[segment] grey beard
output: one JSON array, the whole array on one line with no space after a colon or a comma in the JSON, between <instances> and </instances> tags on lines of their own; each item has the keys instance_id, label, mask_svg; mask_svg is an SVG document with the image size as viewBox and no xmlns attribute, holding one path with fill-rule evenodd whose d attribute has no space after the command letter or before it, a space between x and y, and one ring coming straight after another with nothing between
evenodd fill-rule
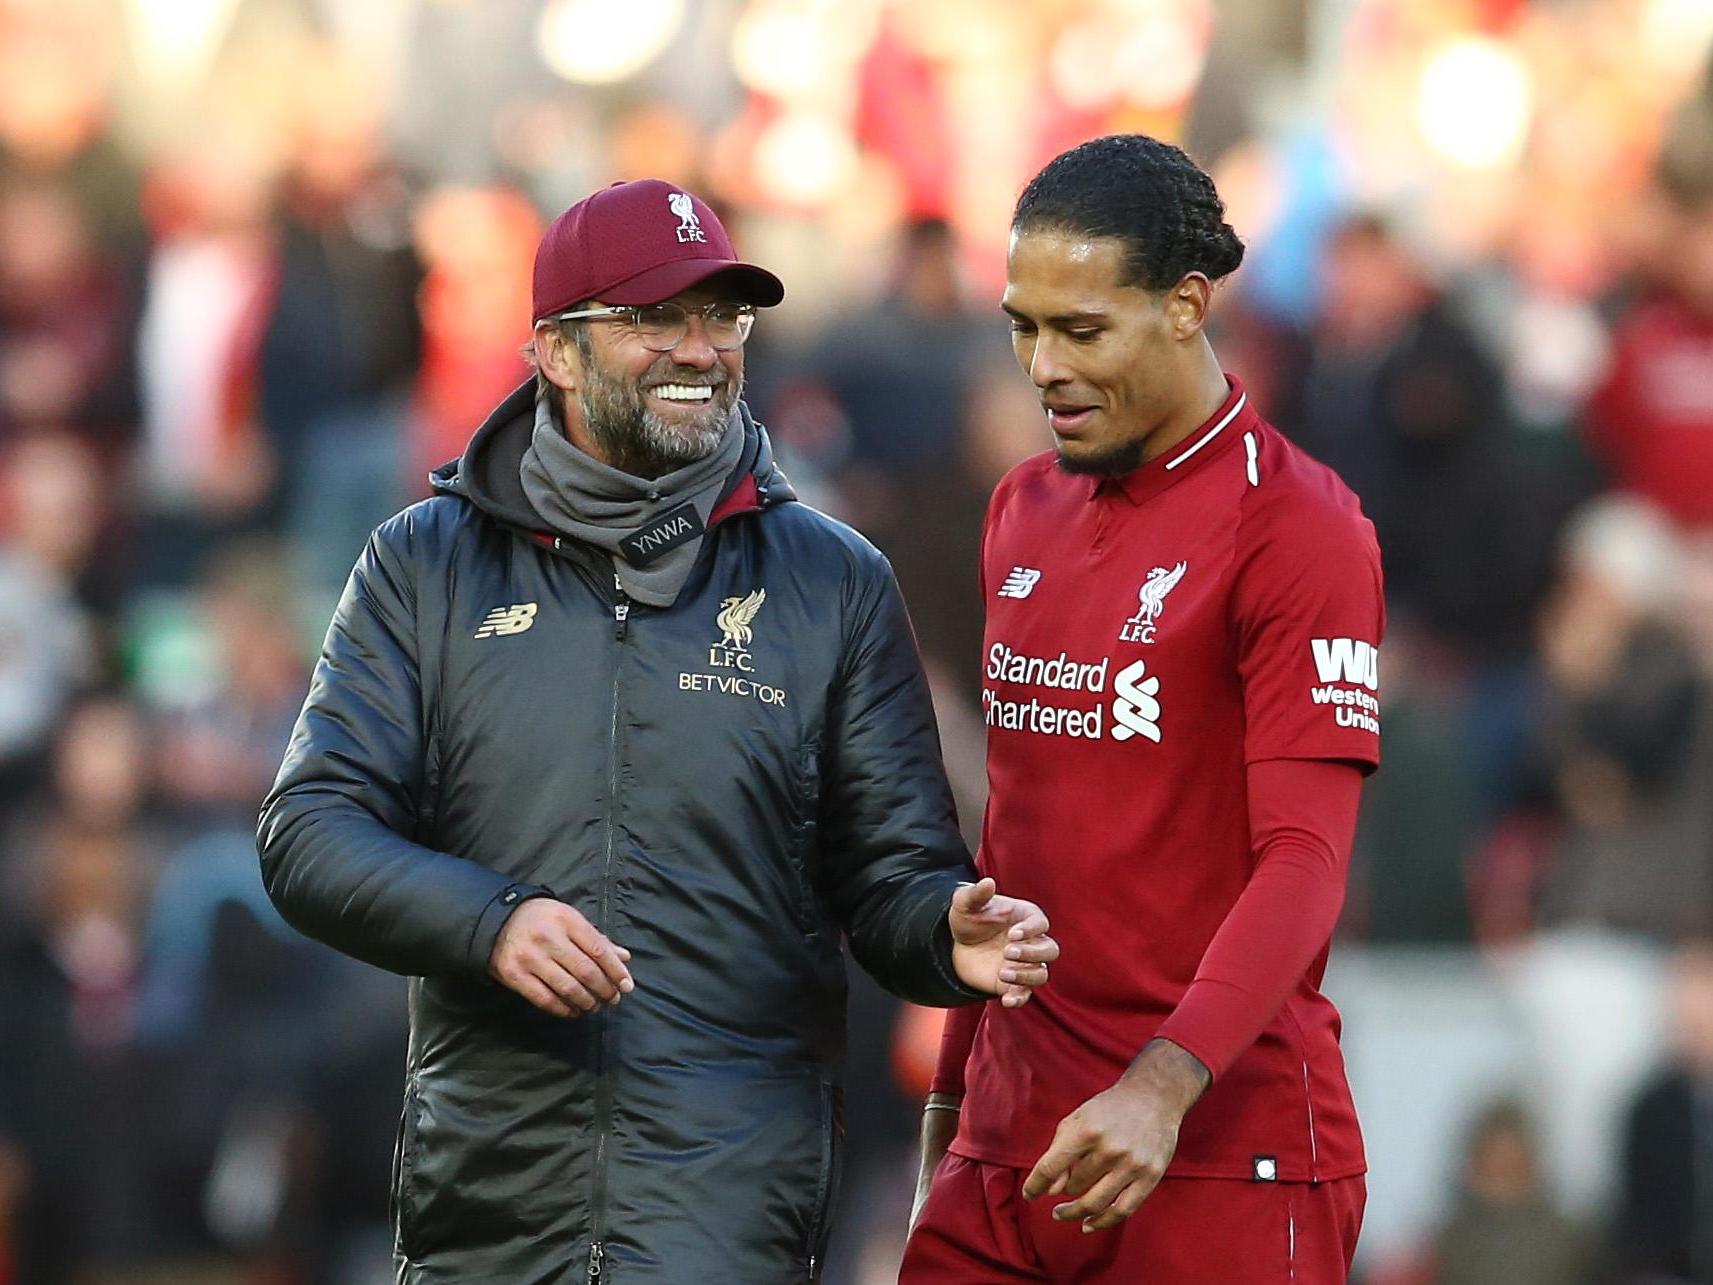
<instances>
[{"instance_id":1,"label":"grey beard","mask_svg":"<svg viewBox=\"0 0 1713 1285\"><path fill-rule=\"evenodd\" d=\"M718 448L741 393L741 378L724 378L703 408L707 420L695 426L669 421L646 405L640 381L630 382L590 363L577 393L584 425L599 450L613 468L636 477L655 478L676 471L713 453ZM701 385L707 382L706 374L694 371L668 380L676 369L668 364L662 371L651 368L644 379Z\"/></svg>"}]
</instances>

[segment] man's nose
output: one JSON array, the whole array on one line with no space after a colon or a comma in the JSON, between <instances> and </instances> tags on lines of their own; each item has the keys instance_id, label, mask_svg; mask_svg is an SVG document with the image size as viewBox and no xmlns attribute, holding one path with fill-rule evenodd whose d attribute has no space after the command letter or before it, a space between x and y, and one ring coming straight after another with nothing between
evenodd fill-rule
<instances>
[{"instance_id":1,"label":"man's nose","mask_svg":"<svg viewBox=\"0 0 1713 1285\"><path fill-rule=\"evenodd\" d=\"M669 352L675 363L704 370L710 369L719 360L719 353L712 343L708 334L706 320L698 314L693 314L688 318L685 334Z\"/></svg>"},{"instance_id":2,"label":"man's nose","mask_svg":"<svg viewBox=\"0 0 1713 1285\"><path fill-rule=\"evenodd\" d=\"M1045 389L1064 382L1070 377L1070 372L1063 362L1060 347L1043 334L1036 339L1028 366L1028 372L1032 381L1038 388Z\"/></svg>"}]
</instances>

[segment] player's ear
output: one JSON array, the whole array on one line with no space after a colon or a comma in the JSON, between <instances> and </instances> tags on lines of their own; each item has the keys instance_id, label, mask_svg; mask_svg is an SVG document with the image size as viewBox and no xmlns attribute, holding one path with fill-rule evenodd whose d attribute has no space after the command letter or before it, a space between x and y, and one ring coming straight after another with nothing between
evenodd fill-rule
<instances>
[{"instance_id":1,"label":"player's ear","mask_svg":"<svg viewBox=\"0 0 1713 1285\"><path fill-rule=\"evenodd\" d=\"M1198 271L1192 271L1184 276L1167 291L1166 316L1174 337L1181 342L1200 334L1206 322L1212 295L1212 283L1206 275Z\"/></svg>"}]
</instances>

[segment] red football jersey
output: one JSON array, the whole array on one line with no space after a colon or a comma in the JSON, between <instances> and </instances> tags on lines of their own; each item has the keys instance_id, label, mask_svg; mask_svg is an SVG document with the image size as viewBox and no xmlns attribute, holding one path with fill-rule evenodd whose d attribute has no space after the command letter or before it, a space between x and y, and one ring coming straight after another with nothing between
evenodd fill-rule
<instances>
[{"instance_id":1,"label":"red football jersey","mask_svg":"<svg viewBox=\"0 0 1713 1285\"><path fill-rule=\"evenodd\" d=\"M1277 758L1379 762L1378 650L1384 625L1380 563L1372 527L1343 483L1260 420L1236 380L1226 404L1177 447L1118 480L1065 474L1049 452L1019 465L995 489L983 538L982 582L988 610L983 661L990 787L980 864L1008 892L1044 906L1065 949L1048 985L1020 1010L986 1004L967 1066L958 1154L988 1163L1029 1168L1048 1147L1060 1118L1114 1083L1182 1000L1209 945L1254 871L1246 791L1247 765ZM1327 960L1324 948L1263 1032L1218 1078L1185 1119L1171 1174L1301 1181L1361 1173L1366 1163L1338 1046L1339 1015L1317 989Z\"/></svg>"}]
</instances>

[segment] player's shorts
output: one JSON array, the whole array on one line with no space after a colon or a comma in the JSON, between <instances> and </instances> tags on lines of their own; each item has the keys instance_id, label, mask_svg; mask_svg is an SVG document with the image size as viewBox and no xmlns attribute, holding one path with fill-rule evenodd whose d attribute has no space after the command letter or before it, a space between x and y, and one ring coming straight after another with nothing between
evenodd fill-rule
<instances>
[{"instance_id":1,"label":"player's shorts","mask_svg":"<svg viewBox=\"0 0 1713 1285\"><path fill-rule=\"evenodd\" d=\"M1083 1285L1344 1285L1354 1252L1366 1197L1365 1179L1361 1175L1320 1183L1264 1183L1232 1179L1170 1178L1162 1181L1137 1212L1116 1228L1084 1234L1079 1223L1053 1221L1051 1209L1068 1198L1045 1196L1027 1202L1020 1193L1026 1171L985 1164L949 1154L941 1164L919 1222L908 1240L899 1285Z\"/></svg>"}]
</instances>

